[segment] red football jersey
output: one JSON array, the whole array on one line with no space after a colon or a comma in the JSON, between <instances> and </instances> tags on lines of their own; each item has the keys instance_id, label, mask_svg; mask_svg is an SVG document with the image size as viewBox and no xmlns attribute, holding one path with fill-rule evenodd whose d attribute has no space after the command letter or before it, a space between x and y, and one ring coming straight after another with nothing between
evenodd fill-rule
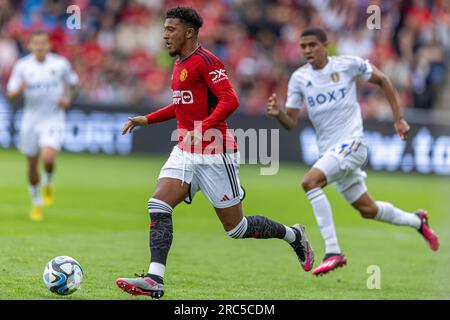
<instances>
[{"instance_id":1,"label":"red football jersey","mask_svg":"<svg viewBox=\"0 0 450 320\"><path fill-rule=\"evenodd\" d=\"M177 119L179 147L183 150L192 152L213 153L233 152L237 150L237 145L235 139L228 129L226 118L240 105L237 96L229 80L222 62L209 51L200 46L191 55L183 59L178 58L174 63L172 77L172 91L174 112ZM188 146L182 143L184 137L187 131L197 130L200 123L203 136L201 147ZM216 129L212 135L209 129ZM219 142L220 148L216 149ZM218 133L221 137L217 139Z\"/></svg>"}]
</instances>

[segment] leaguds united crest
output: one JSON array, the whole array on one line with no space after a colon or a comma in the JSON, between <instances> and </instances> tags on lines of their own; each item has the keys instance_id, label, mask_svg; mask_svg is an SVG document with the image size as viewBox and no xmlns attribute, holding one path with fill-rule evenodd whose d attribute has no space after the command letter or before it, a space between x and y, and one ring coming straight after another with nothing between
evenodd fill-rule
<instances>
[{"instance_id":1,"label":"leaguds united crest","mask_svg":"<svg viewBox=\"0 0 450 320\"><path fill-rule=\"evenodd\" d=\"M340 78L340 76L338 72L335 72L331 74L331 79L335 82L339 82Z\"/></svg>"}]
</instances>

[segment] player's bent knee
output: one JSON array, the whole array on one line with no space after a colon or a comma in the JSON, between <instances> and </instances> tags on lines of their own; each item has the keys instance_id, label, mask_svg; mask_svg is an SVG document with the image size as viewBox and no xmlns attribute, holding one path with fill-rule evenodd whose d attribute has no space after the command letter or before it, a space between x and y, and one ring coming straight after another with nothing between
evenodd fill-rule
<instances>
[{"instance_id":1,"label":"player's bent knee","mask_svg":"<svg viewBox=\"0 0 450 320\"><path fill-rule=\"evenodd\" d=\"M43 162L45 166L50 166L54 165L55 158L53 157L55 156L49 155L43 155L42 158Z\"/></svg>"},{"instance_id":2,"label":"player's bent knee","mask_svg":"<svg viewBox=\"0 0 450 320\"><path fill-rule=\"evenodd\" d=\"M55 158L56 158L57 153L58 152L53 149L49 148L43 148L41 152L41 156L42 160L46 163L53 163Z\"/></svg>"},{"instance_id":3,"label":"player's bent knee","mask_svg":"<svg viewBox=\"0 0 450 320\"><path fill-rule=\"evenodd\" d=\"M305 192L309 191L318 187L320 187L320 182L315 179L308 176L305 176L302 181L301 184L302 187Z\"/></svg>"},{"instance_id":4,"label":"player's bent knee","mask_svg":"<svg viewBox=\"0 0 450 320\"><path fill-rule=\"evenodd\" d=\"M44 158L43 161L45 165L53 165L54 163L55 162L53 157L48 157L50 158Z\"/></svg>"}]
</instances>

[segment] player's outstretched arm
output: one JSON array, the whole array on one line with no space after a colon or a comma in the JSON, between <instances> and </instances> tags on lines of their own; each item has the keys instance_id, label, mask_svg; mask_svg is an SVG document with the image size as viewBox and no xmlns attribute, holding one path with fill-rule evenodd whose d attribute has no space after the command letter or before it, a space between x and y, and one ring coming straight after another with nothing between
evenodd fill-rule
<instances>
[{"instance_id":1,"label":"player's outstretched arm","mask_svg":"<svg viewBox=\"0 0 450 320\"><path fill-rule=\"evenodd\" d=\"M280 123L283 127L289 130L293 129L297 125L299 114L299 110L297 109L289 108L281 109L277 102L277 98L275 92L268 98L267 113L268 115L276 118Z\"/></svg>"},{"instance_id":2,"label":"player's outstretched arm","mask_svg":"<svg viewBox=\"0 0 450 320\"><path fill-rule=\"evenodd\" d=\"M131 133L136 126L143 126L148 124L148 120L147 120L146 116L137 116L135 117L129 117L127 122L124 125L122 131L122 135L126 134L127 132Z\"/></svg>"},{"instance_id":3,"label":"player's outstretched arm","mask_svg":"<svg viewBox=\"0 0 450 320\"><path fill-rule=\"evenodd\" d=\"M153 123L157 123L165 121L172 119L176 117L175 111L175 107L174 103L167 106L144 116L129 117L127 122L124 125L122 131L122 135L126 134L127 132L131 133L133 129L137 126L143 126L148 125Z\"/></svg>"},{"instance_id":4,"label":"player's outstretched arm","mask_svg":"<svg viewBox=\"0 0 450 320\"><path fill-rule=\"evenodd\" d=\"M370 77L369 82L373 83L381 87L391 107L392 112L394 120L394 127L396 131L402 140L406 140L410 127L409 125L403 117L400 109L398 96L397 92L389 78L389 77L379 70L379 69L372 65L373 70L371 78Z\"/></svg>"}]
</instances>

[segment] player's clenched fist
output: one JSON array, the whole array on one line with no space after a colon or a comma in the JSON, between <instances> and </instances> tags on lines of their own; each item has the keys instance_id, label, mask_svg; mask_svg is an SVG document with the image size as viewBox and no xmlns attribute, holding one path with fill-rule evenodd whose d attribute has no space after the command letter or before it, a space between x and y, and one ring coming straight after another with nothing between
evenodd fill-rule
<instances>
[{"instance_id":1,"label":"player's clenched fist","mask_svg":"<svg viewBox=\"0 0 450 320\"><path fill-rule=\"evenodd\" d=\"M71 101L70 97L66 96L64 96L60 98L58 102L58 107L63 108L61 109L66 109L70 106L71 102Z\"/></svg>"},{"instance_id":2,"label":"player's clenched fist","mask_svg":"<svg viewBox=\"0 0 450 320\"><path fill-rule=\"evenodd\" d=\"M148 124L148 121L146 117L144 116L138 116L134 117L130 117L128 118L128 122L124 124L122 131L122 135L127 134L125 133L130 132L131 133L133 129L137 126L143 126Z\"/></svg>"},{"instance_id":3,"label":"player's clenched fist","mask_svg":"<svg viewBox=\"0 0 450 320\"><path fill-rule=\"evenodd\" d=\"M407 139L407 135L410 130L410 127L408 123L402 118L394 123L394 126L396 131L399 135L401 139L401 140L405 141Z\"/></svg>"},{"instance_id":4,"label":"player's clenched fist","mask_svg":"<svg viewBox=\"0 0 450 320\"><path fill-rule=\"evenodd\" d=\"M276 94L274 93L269 97L268 101L267 110L267 114L275 117L279 115L280 110L278 105L277 102Z\"/></svg>"}]
</instances>

